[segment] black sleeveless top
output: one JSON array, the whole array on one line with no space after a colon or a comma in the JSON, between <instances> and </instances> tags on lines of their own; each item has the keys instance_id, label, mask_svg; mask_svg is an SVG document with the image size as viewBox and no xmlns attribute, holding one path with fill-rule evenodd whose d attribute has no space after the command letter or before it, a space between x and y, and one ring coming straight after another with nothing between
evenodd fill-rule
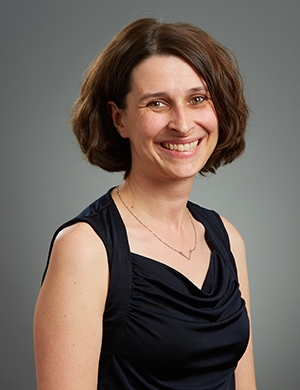
<instances>
[{"instance_id":1,"label":"black sleeveless top","mask_svg":"<svg viewBox=\"0 0 300 390\"><path fill-rule=\"evenodd\" d=\"M249 323L244 301L241 297L234 258L230 251L228 235L218 214L189 202L188 208L194 218L204 225L208 237L213 247L209 268L201 290L183 275L174 269L160 262L130 252L125 227L118 211L110 194L110 190L76 217L59 228L55 234L50 249L57 234L61 229L80 221L90 224L103 241L107 251L110 274L110 283L103 321L103 338L99 366L98 390L235 390L234 371L247 346L249 335Z\"/></svg>"}]
</instances>

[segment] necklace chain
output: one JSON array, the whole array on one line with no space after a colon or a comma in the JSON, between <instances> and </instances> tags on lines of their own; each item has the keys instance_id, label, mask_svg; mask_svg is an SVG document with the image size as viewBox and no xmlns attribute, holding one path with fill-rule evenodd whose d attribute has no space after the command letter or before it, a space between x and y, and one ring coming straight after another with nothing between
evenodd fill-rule
<instances>
[{"instance_id":1,"label":"necklace chain","mask_svg":"<svg viewBox=\"0 0 300 390\"><path fill-rule=\"evenodd\" d=\"M179 254L188 260L190 260L193 252L194 252L197 246L197 235L196 228L191 215L188 209L187 208L188 213L194 232L194 239L195 241L193 249L189 249L189 255L184 254L183 252L173 247L167 243L162 239L138 218L133 212L125 203L120 194L118 186L115 189L115 190L120 200L124 206L135 219L153 235L157 239L166 246Z\"/></svg>"}]
</instances>

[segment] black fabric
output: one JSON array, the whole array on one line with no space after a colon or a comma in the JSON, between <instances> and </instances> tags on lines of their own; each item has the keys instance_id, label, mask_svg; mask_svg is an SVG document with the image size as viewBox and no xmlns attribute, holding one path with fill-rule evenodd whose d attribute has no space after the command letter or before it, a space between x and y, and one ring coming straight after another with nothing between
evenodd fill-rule
<instances>
[{"instance_id":1,"label":"black fabric","mask_svg":"<svg viewBox=\"0 0 300 390\"><path fill-rule=\"evenodd\" d=\"M183 275L165 264L130 252L125 227L110 194L111 190L87 208L77 217L63 225L55 234L50 249L57 234L62 228L80 221L88 222L104 242L107 251L110 273L110 284L103 321L103 339L99 367L98 390L190 390L235 390L234 371L247 346L249 335L249 323L245 305L239 290L235 261L230 251L228 235L218 214L189 202L188 207L193 216L205 226L207 239L213 247L210 265L201 290Z\"/></svg>"}]
</instances>

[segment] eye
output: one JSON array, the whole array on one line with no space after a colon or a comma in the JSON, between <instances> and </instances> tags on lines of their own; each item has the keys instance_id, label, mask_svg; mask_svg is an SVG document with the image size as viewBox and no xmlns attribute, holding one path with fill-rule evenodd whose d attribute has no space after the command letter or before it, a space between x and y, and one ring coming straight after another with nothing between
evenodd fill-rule
<instances>
[{"instance_id":1,"label":"eye","mask_svg":"<svg viewBox=\"0 0 300 390\"><path fill-rule=\"evenodd\" d=\"M194 105L198 105L206 101L207 99L207 97L203 96L197 96L195 97L190 100L190 104Z\"/></svg>"},{"instance_id":2,"label":"eye","mask_svg":"<svg viewBox=\"0 0 300 390\"><path fill-rule=\"evenodd\" d=\"M147 107L159 108L164 107L165 107L165 103L164 103L160 101L152 101L148 103L147 102Z\"/></svg>"}]
</instances>

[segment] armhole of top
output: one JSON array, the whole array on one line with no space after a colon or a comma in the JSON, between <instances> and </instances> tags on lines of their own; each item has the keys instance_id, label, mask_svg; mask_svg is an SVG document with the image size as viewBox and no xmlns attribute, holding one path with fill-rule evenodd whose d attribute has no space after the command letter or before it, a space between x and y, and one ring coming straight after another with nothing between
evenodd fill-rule
<instances>
[{"instance_id":1,"label":"armhole of top","mask_svg":"<svg viewBox=\"0 0 300 390\"><path fill-rule=\"evenodd\" d=\"M223 253L223 256L222 256L227 263L236 278L237 278L237 268L235 259L231 249L229 235L223 222L221 217L216 211L207 209L200 206L196 204L189 202L192 212L200 222L204 225L207 236L211 242L214 248L221 254Z\"/></svg>"}]
</instances>

